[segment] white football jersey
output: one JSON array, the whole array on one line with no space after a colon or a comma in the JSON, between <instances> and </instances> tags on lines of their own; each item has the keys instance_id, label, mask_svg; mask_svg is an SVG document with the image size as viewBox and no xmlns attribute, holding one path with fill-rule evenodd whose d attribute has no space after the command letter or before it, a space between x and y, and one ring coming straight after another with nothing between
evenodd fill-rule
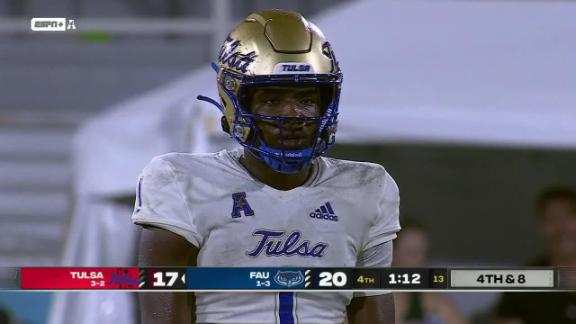
<instances>
[{"instance_id":1,"label":"white football jersey","mask_svg":"<svg viewBox=\"0 0 576 324\"><path fill-rule=\"evenodd\" d=\"M173 153L156 157L144 170L138 184L136 206L132 218L135 224L148 224L169 230L182 236L199 249L197 263L198 267L323 267L388 266L391 259L391 248L386 250L390 256L373 264L362 254L369 249L394 239L399 228L399 193L396 183L383 167L376 164L321 157L314 161L313 175L304 185L288 191L277 190L253 179L239 161L242 149L208 154ZM347 306L353 296L353 292L197 292L196 297L196 313L198 322L235 323L341 323L345 320Z\"/></svg>"}]
</instances>

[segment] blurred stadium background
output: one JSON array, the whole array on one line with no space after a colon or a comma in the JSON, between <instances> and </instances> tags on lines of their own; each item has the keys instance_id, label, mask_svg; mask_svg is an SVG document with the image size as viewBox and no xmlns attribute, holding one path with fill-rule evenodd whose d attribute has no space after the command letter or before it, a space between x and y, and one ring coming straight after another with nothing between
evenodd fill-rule
<instances>
[{"instance_id":1,"label":"blurred stadium background","mask_svg":"<svg viewBox=\"0 0 576 324\"><path fill-rule=\"evenodd\" d=\"M535 230L534 200L540 190L549 185L576 183L576 42L576 1L424 0L420 1L332 0L267 1L99 0L0 0L0 266L132 265L135 233L129 221L133 187L138 173L153 156L170 151L211 151L232 145L219 131L217 111L195 101L197 93L214 94L214 75L208 67L228 31L243 17L257 9L292 8L317 22L333 45L344 72L340 143L330 152L331 156L382 163L396 179L401 189L402 213L425 224L430 232L432 264L442 265L522 265L543 251ZM22 323L82 323L128 323L133 319L131 297L112 294L53 295L48 293L25 294L0 293L0 304ZM31 17L64 17L76 19L78 31L57 33L30 32ZM497 296L487 294L461 294L455 299L469 319L488 311Z\"/></svg>"}]
</instances>

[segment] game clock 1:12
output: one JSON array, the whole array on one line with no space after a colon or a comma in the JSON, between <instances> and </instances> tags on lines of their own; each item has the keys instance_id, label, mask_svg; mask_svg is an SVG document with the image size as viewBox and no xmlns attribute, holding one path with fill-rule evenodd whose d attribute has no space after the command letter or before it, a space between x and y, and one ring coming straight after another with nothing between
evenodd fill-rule
<instances>
[{"instance_id":1,"label":"game clock 1:12","mask_svg":"<svg viewBox=\"0 0 576 324\"><path fill-rule=\"evenodd\" d=\"M381 279L383 288L408 289L423 289L427 288L428 282L428 273L427 269L414 269L390 268L383 272Z\"/></svg>"}]
</instances>

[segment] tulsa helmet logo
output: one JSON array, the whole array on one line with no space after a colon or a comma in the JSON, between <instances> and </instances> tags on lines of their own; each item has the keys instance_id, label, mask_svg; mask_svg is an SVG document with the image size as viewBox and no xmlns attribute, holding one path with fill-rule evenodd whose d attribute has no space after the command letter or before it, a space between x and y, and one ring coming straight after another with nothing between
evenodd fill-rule
<instances>
[{"instance_id":1,"label":"tulsa helmet logo","mask_svg":"<svg viewBox=\"0 0 576 324\"><path fill-rule=\"evenodd\" d=\"M303 283L304 281L304 277L301 271L278 271L274 277L274 281L279 285L288 287L292 287L297 286Z\"/></svg>"},{"instance_id":2,"label":"tulsa helmet logo","mask_svg":"<svg viewBox=\"0 0 576 324\"><path fill-rule=\"evenodd\" d=\"M219 56L219 62L224 65L226 65L232 69L238 70L246 74L249 65L255 61L254 60L257 56L254 51L246 54L241 54L238 48L240 45L240 41L228 36L223 46L220 51Z\"/></svg>"},{"instance_id":3,"label":"tulsa helmet logo","mask_svg":"<svg viewBox=\"0 0 576 324\"><path fill-rule=\"evenodd\" d=\"M323 242L319 242L313 245L307 240L300 240L302 234L298 231L294 231L285 237L286 231L262 230L257 230L251 235L256 236L260 236L260 240L255 249L247 253L247 255L255 257L259 255L264 251L267 256L292 256L297 255L307 257L323 257L328 244Z\"/></svg>"}]
</instances>

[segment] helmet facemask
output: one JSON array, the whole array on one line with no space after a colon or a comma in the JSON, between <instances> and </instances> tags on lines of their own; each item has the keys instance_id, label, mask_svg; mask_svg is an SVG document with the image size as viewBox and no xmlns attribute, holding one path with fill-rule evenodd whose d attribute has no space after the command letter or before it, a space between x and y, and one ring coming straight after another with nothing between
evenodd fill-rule
<instances>
[{"instance_id":1,"label":"helmet facemask","mask_svg":"<svg viewBox=\"0 0 576 324\"><path fill-rule=\"evenodd\" d=\"M338 103L341 77L314 75L293 75L249 77L236 75L239 88L237 96L223 84L222 85L229 98L235 98L232 102L235 112L230 135L253 154L276 172L287 173L298 173L314 159L324 153L333 142L337 123L337 107ZM252 111L251 106L252 95L255 91L270 86L302 87L311 86L319 89L319 113L315 116L286 116L274 113L259 114ZM310 139L306 145L293 145L295 140L290 139L291 134L295 133L297 128L300 136L305 135L304 141ZM221 78L222 82L230 85L232 74ZM264 128L269 130L276 127L277 131L272 135L266 134ZM273 136L277 140L270 140Z\"/></svg>"}]
</instances>

